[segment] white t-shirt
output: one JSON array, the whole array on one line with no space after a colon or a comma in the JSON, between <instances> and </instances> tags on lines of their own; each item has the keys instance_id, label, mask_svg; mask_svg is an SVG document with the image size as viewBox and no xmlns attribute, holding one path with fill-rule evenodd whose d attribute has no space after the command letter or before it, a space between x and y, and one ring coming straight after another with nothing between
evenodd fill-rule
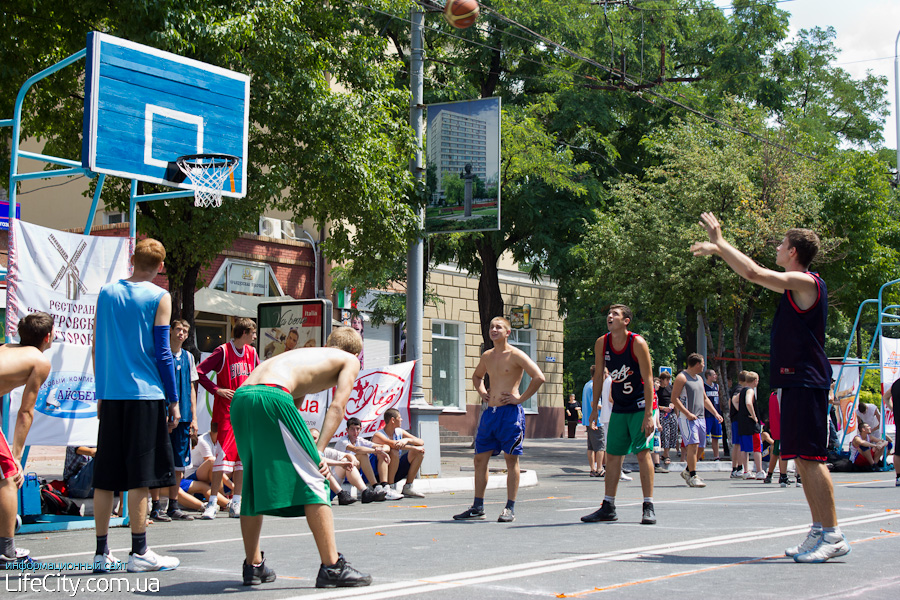
<instances>
[{"instance_id":1,"label":"white t-shirt","mask_svg":"<svg viewBox=\"0 0 900 600\"><path fill-rule=\"evenodd\" d=\"M880 424L879 420L880 416L880 409L873 404L867 403L861 403L860 406L865 406L867 412L861 413L857 408L856 415L858 419L861 423L868 424L874 434L876 432L880 429Z\"/></svg>"},{"instance_id":2,"label":"white t-shirt","mask_svg":"<svg viewBox=\"0 0 900 600\"><path fill-rule=\"evenodd\" d=\"M219 450L219 445L213 443L209 432L199 436L197 445L191 451L191 465L185 471L185 477L192 476L208 457L216 457Z\"/></svg>"},{"instance_id":3,"label":"white t-shirt","mask_svg":"<svg viewBox=\"0 0 900 600\"><path fill-rule=\"evenodd\" d=\"M601 409L599 419L604 425L608 425L612 412L612 405L611 392L612 378L608 376L604 381L601 393Z\"/></svg>"},{"instance_id":4,"label":"white t-shirt","mask_svg":"<svg viewBox=\"0 0 900 600\"><path fill-rule=\"evenodd\" d=\"M350 454L327 446L321 454L326 458L330 460L340 461Z\"/></svg>"},{"instance_id":5,"label":"white t-shirt","mask_svg":"<svg viewBox=\"0 0 900 600\"><path fill-rule=\"evenodd\" d=\"M335 442L335 449L341 452L348 452L347 447L350 443L349 437L344 437ZM369 440L358 436L357 441L351 444L358 447L375 448L375 445Z\"/></svg>"}]
</instances>

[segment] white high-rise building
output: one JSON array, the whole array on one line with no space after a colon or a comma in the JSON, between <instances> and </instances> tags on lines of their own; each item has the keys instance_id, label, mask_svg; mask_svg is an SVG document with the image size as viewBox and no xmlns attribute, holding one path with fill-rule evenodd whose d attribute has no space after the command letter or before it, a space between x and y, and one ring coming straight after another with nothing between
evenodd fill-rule
<instances>
[{"instance_id":1,"label":"white high-rise building","mask_svg":"<svg viewBox=\"0 0 900 600\"><path fill-rule=\"evenodd\" d=\"M466 115L443 110L430 122L427 132L427 165L435 165L437 173L437 192L442 199L443 195L443 176L459 177L466 164L472 164L472 173L478 176L481 181L487 184L487 121Z\"/></svg>"}]
</instances>

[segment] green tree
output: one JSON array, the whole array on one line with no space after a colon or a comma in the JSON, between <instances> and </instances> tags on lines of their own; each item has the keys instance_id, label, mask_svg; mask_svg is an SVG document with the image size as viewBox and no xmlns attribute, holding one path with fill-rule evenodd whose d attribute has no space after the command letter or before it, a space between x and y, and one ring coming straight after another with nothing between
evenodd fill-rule
<instances>
[{"instance_id":1,"label":"green tree","mask_svg":"<svg viewBox=\"0 0 900 600\"><path fill-rule=\"evenodd\" d=\"M84 47L86 32L97 30L251 75L250 130L247 199L229 200L217 211L195 209L188 200L141 204L138 230L158 237L168 247L168 274L174 294L181 290L186 318L193 319L192 300L198 270L243 231L254 231L259 213L267 206L288 210L300 221L310 217L329 230L324 253L362 273L381 268L381 262L401 254L418 232L413 207L418 200L405 164L414 147L411 132L404 119L408 96L394 87L393 75L399 65L386 54L386 43L354 6L300 3L287 0L201 0L194 2L123 0L112 11L108 2L97 0L61 4L42 0L11 0L1 9L5 38L0 44L1 79L6 89L17 89L29 75ZM61 156L77 156L80 148L82 80L80 69L69 68L41 84L27 107L24 121L25 134L42 138L48 151ZM127 207L127 184L113 181L103 195L107 206ZM410 6L402 0L375 0L379 8L400 11ZM0 99L1 112L11 113L11 93ZM3 157L9 144L0 144Z\"/></svg>"}]
</instances>

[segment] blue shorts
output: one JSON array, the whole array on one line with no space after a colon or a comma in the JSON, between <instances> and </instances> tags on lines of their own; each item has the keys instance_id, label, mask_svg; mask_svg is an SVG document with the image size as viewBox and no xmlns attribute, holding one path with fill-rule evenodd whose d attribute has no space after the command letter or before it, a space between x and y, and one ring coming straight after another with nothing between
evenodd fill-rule
<instances>
[{"instance_id":1,"label":"blue shorts","mask_svg":"<svg viewBox=\"0 0 900 600\"><path fill-rule=\"evenodd\" d=\"M174 456L174 466L176 471L184 471L185 467L190 465L190 454L191 450L190 441L190 422L180 422L169 434Z\"/></svg>"},{"instance_id":2,"label":"blue shorts","mask_svg":"<svg viewBox=\"0 0 900 600\"><path fill-rule=\"evenodd\" d=\"M400 457L400 459L397 472L395 476L395 483L408 475L410 464L408 456L408 452L404 452ZM375 454L370 454L370 458L369 460L375 475L378 476L378 456ZM362 470L359 471L365 483L377 483L375 482L368 482L367 478Z\"/></svg>"},{"instance_id":3,"label":"blue shorts","mask_svg":"<svg viewBox=\"0 0 900 600\"><path fill-rule=\"evenodd\" d=\"M475 453L492 452L493 456L504 452L510 455L521 455L523 451L523 444L525 432L525 423L524 410L521 404L485 408L481 416L475 439Z\"/></svg>"},{"instance_id":4,"label":"blue shorts","mask_svg":"<svg viewBox=\"0 0 900 600\"><path fill-rule=\"evenodd\" d=\"M706 431L707 435L714 439L719 440L722 438L722 424L713 416L707 413L705 417L706 425Z\"/></svg>"},{"instance_id":5,"label":"blue shorts","mask_svg":"<svg viewBox=\"0 0 900 600\"><path fill-rule=\"evenodd\" d=\"M186 494L192 482L196 481L196 474L192 474L189 476L185 477L181 480L180 485L181 488Z\"/></svg>"},{"instance_id":6,"label":"blue shorts","mask_svg":"<svg viewBox=\"0 0 900 600\"><path fill-rule=\"evenodd\" d=\"M741 437L739 433L739 429L736 421L734 419L731 423L732 439L732 447L740 447Z\"/></svg>"},{"instance_id":7,"label":"blue shorts","mask_svg":"<svg viewBox=\"0 0 900 600\"><path fill-rule=\"evenodd\" d=\"M761 435L757 433L758 434L746 435L740 436L740 448L742 452L761 452L762 449L761 444Z\"/></svg>"}]
</instances>

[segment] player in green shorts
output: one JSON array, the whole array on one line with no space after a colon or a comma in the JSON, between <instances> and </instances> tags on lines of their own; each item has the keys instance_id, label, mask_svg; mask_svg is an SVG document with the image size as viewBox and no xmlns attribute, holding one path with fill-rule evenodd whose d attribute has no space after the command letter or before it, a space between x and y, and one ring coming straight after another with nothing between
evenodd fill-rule
<instances>
[{"instance_id":1,"label":"player in green shorts","mask_svg":"<svg viewBox=\"0 0 900 600\"><path fill-rule=\"evenodd\" d=\"M656 524L653 496L654 469L651 453L653 449L656 401L653 387L652 364L648 345L642 337L627 330L633 313L626 305L612 305L608 310L607 323L609 333L597 339L595 346L595 377L606 368L612 380L611 391L613 407L607 433L607 471L605 479L605 497L599 510L581 518L583 522L616 521L615 497L625 455L633 453L638 457L643 495L642 524ZM601 382L595 381L590 423L593 428L597 419Z\"/></svg>"},{"instance_id":2,"label":"player in green shorts","mask_svg":"<svg viewBox=\"0 0 900 600\"><path fill-rule=\"evenodd\" d=\"M362 349L362 340L354 329L342 327L330 334L325 348L304 348L287 351L266 361L254 370L243 385L235 392L231 407L231 420L244 469L244 492L242 501L241 528L246 556L243 565L243 585L254 585L275 580L275 572L266 565L259 544L263 515L306 516L321 558L321 564L316 580L316 588L369 586L372 578L352 568L337 551L335 539L326 470L321 454L343 418L345 408L360 368L357 356ZM312 394L335 387L332 403L327 411L318 444L296 409L307 394Z\"/></svg>"}]
</instances>

